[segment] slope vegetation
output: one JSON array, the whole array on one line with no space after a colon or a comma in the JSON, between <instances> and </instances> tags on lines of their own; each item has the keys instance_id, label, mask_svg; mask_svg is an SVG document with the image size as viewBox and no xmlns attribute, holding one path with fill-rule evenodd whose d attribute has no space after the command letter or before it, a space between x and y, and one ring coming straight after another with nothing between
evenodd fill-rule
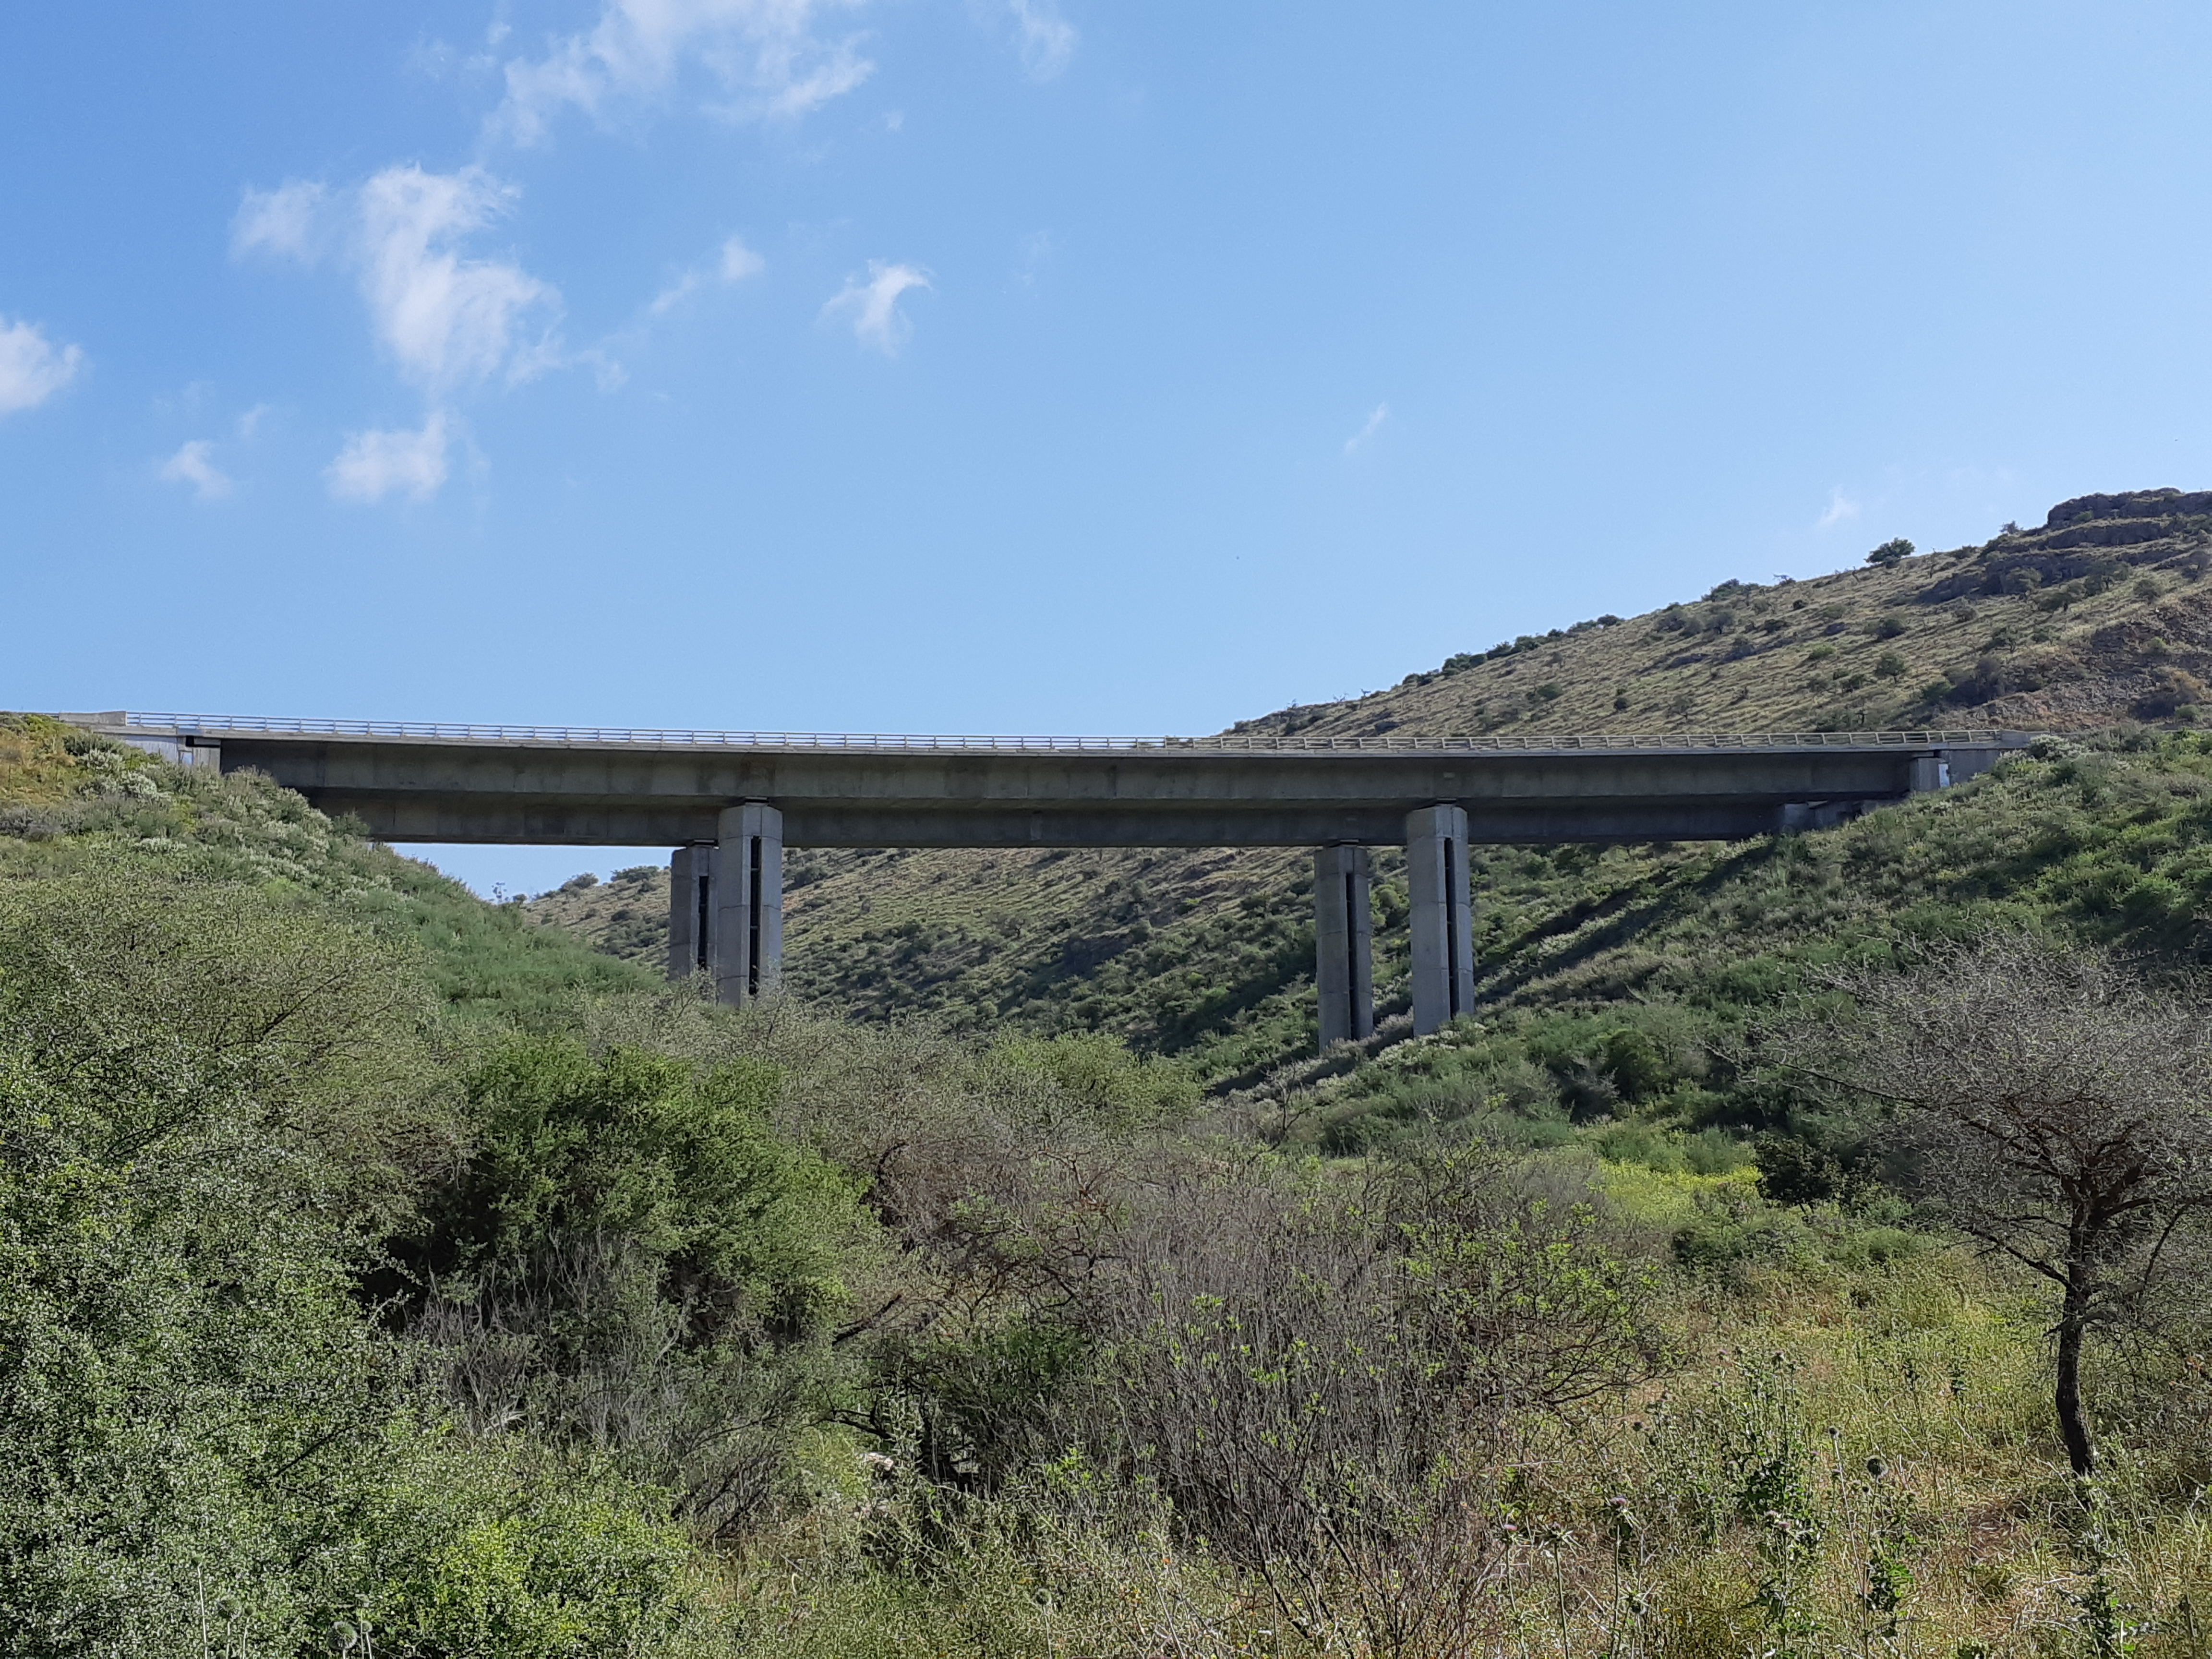
<instances>
[{"instance_id":1,"label":"slope vegetation","mask_svg":"<svg viewBox=\"0 0 2212 1659\"><path fill-rule=\"evenodd\" d=\"M1291 1065L1207 1102L1174 1062L1138 1059L1109 1041L718 1008L362 841L258 778L208 778L46 720L0 717L0 1655L137 1653L149 1631L198 1632L203 1652L380 1651L398 1659L787 1659L829 1654L1368 1655L2197 1654L2212 1568L2205 1304L2181 1284L2146 1327L2092 1343L2085 1395L2105 1473L2077 1484L2053 1430L2051 1286L1966 1246L1885 1181L1879 1119L1753 1065L1757 1027L1835 968L1912 961L1926 941L2017 923L2172 963L2212 950L2212 736L2108 727L1832 831L1729 847L1492 851L1483 869L1485 1010L1439 1035ZM1194 1020L1183 1054L1224 1077L1295 1025L1298 902L1255 861L1214 860L1208 902L1091 969L1084 994L1124 1022ZM1133 933L1162 868L1064 859L1037 863L1033 886ZM651 874L610 882L609 928L637 921ZM1181 938L1184 969L1135 970ZM927 867L902 860L876 873L921 887Z\"/></svg>"},{"instance_id":2,"label":"slope vegetation","mask_svg":"<svg viewBox=\"0 0 2212 1659\"><path fill-rule=\"evenodd\" d=\"M2054 507L2039 529L2008 528L1990 542L1788 583L1724 582L1701 599L1626 620L1607 616L1457 656L1389 690L1345 702L1296 706L1238 726L1240 732L1315 735L1832 730L1975 725L2063 732L2135 723L2186 728L2212 703L2212 494L2166 490L2084 497ZM1214 1080L1250 1079L1299 1056L1312 1042L1308 860L1297 852L884 852L794 854L788 871L787 971L795 989L825 1006L877 1018L924 1012L963 1029L1006 1022L1032 1030L1106 1029ZM1771 849L1498 850L1478 867L1484 999L1526 998L1563 938L1579 937L1595 917L1626 942L1666 872L1694 884ZM665 872L641 867L605 886L574 884L532 902L530 915L650 969L665 960ZM1376 934L1380 1012L1404 1004L1403 873L1388 854L1378 860Z\"/></svg>"},{"instance_id":3,"label":"slope vegetation","mask_svg":"<svg viewBox=\"0 0 2212 1659\"><path fill-rule=\"evenodd\" d=\"M527 1021L580 991L634 988L652 983L653 976L562 933L531 927L520 904L492 908L428 866L362 840L257 774L213 776L158 763L150 757L40 716L0 714L0 879L86 869L120 858L150 859L189 881L247 884L335 903L345 915L418 951L439 991L456 1011Z\"/></svg>"}]
</instances>

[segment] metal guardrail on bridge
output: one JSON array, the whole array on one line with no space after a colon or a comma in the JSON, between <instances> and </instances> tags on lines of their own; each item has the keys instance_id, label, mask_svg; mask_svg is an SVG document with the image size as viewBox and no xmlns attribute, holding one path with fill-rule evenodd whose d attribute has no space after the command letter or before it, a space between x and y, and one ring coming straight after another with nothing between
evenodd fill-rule
<instances>
[{"instance_id":1,"label":"metal guardrail on bridge","mask_svg":"<svg viewBox=\"0 0 2212 1659\"><path fill-rule=\"evenodd\" d=\"M626 745L818 751L1076 753L1197 751L1218 753L1665 751L1668 750L2009 746L2023 742L2022 734L1979 728L1893 732L1699 732L1641 734L1437 734L1401 732L1346 737L1229 732L1208 737L1018 736L738 732L349 720L120 711L117 714L70 716L80 723L187 736L269 735L591 746Z\"/></svg>"}]
</instances>

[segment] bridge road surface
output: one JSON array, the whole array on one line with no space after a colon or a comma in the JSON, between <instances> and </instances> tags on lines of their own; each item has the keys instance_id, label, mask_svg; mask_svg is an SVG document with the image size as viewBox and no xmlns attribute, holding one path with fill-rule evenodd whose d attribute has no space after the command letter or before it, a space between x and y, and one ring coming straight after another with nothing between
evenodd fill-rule
<instances>
[{"instance_id":1,"label":"bridge road surface","mask_svg":"<svg viewBox=\"0 0 2212 1659\"><path fill-rule=\"evenodd\" d=\"M671 973L708 972L725 1002L774 995L780 981L783 848L1055 848L1308 846L1316 848L1316 974L1322 1046L1371 1031L1367 848L1406 847L1412 890L1414 1029L1431 1031L1472 1005L1471 914L1465 851L1469 843L1626 842L1738 838L1836 823L1870 805L1965 780L2029 742L2029 734L1988 730L1838 733L1288 738L1240 734L1204 738L934 737L493 726L114 712L62 717L189 764L260 771L331 815L349 815L384 842L672 846Z\"/></svg>"}]
</instances>

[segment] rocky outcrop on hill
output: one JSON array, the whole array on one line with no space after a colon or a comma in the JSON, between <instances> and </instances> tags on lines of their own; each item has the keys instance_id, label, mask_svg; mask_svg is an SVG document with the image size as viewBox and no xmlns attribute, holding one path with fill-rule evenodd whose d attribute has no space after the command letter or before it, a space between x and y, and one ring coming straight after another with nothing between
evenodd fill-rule
<instances>
[{"instance_id":1,"label":"rocky outcrop on hill","mask_svg":"<svg viewBox=\"0 0 2212 1659\"><path fill-rule=\"evenodd\" d=\"M1919 603L1936 605L1971 596L2031 592L2075 582L2085 593L2101 592L2126 573L2154 568L2192 581L2212 568L2212 492L2183 493L2171 489L2078 497L2052 507L2040 531L2010 529L1973 553L1970 567L1950 572L1920 592Z\"/></svg>"},{"instance_id":2,"label":"rocky outcrop on hill","mask_svg":"<svg viewBox=\"0 0 2212 1659\"><path fill-rule=\"evenodd\" d=\"M2045 517L2045 530L2056 531L2097 521L2127 521L2130 523L2212 516L2212 491L2184 492L2170 488L2112 494L2094 494L2072 498L2053 507Z\"/></svg>"}]
</instances>

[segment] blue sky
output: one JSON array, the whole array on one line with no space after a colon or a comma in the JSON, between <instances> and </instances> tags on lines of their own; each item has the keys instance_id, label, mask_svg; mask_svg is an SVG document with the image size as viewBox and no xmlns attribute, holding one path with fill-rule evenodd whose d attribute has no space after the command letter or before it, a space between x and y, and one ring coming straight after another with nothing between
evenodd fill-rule
<instances>
[{"instance_id":1,"label":"blue sky","mask_svg":"<svg viewBox=\"0 0 2212 1659\"><path fill-rule=\"evenodd\" d=\"M1356 693L1507 635L1697 593L1717 580L1834 569L1894 534L1947 547L2084 490L2212 483L2209 8L2154 3L1207 3L1078 0L574 0L570 3L174 3L9 9L0 49L0 704L828 731L1201 732L1291 702ZM449 860L474 881L528 887L629 855L504 850Z\"/></svg>"}]
</instances>

